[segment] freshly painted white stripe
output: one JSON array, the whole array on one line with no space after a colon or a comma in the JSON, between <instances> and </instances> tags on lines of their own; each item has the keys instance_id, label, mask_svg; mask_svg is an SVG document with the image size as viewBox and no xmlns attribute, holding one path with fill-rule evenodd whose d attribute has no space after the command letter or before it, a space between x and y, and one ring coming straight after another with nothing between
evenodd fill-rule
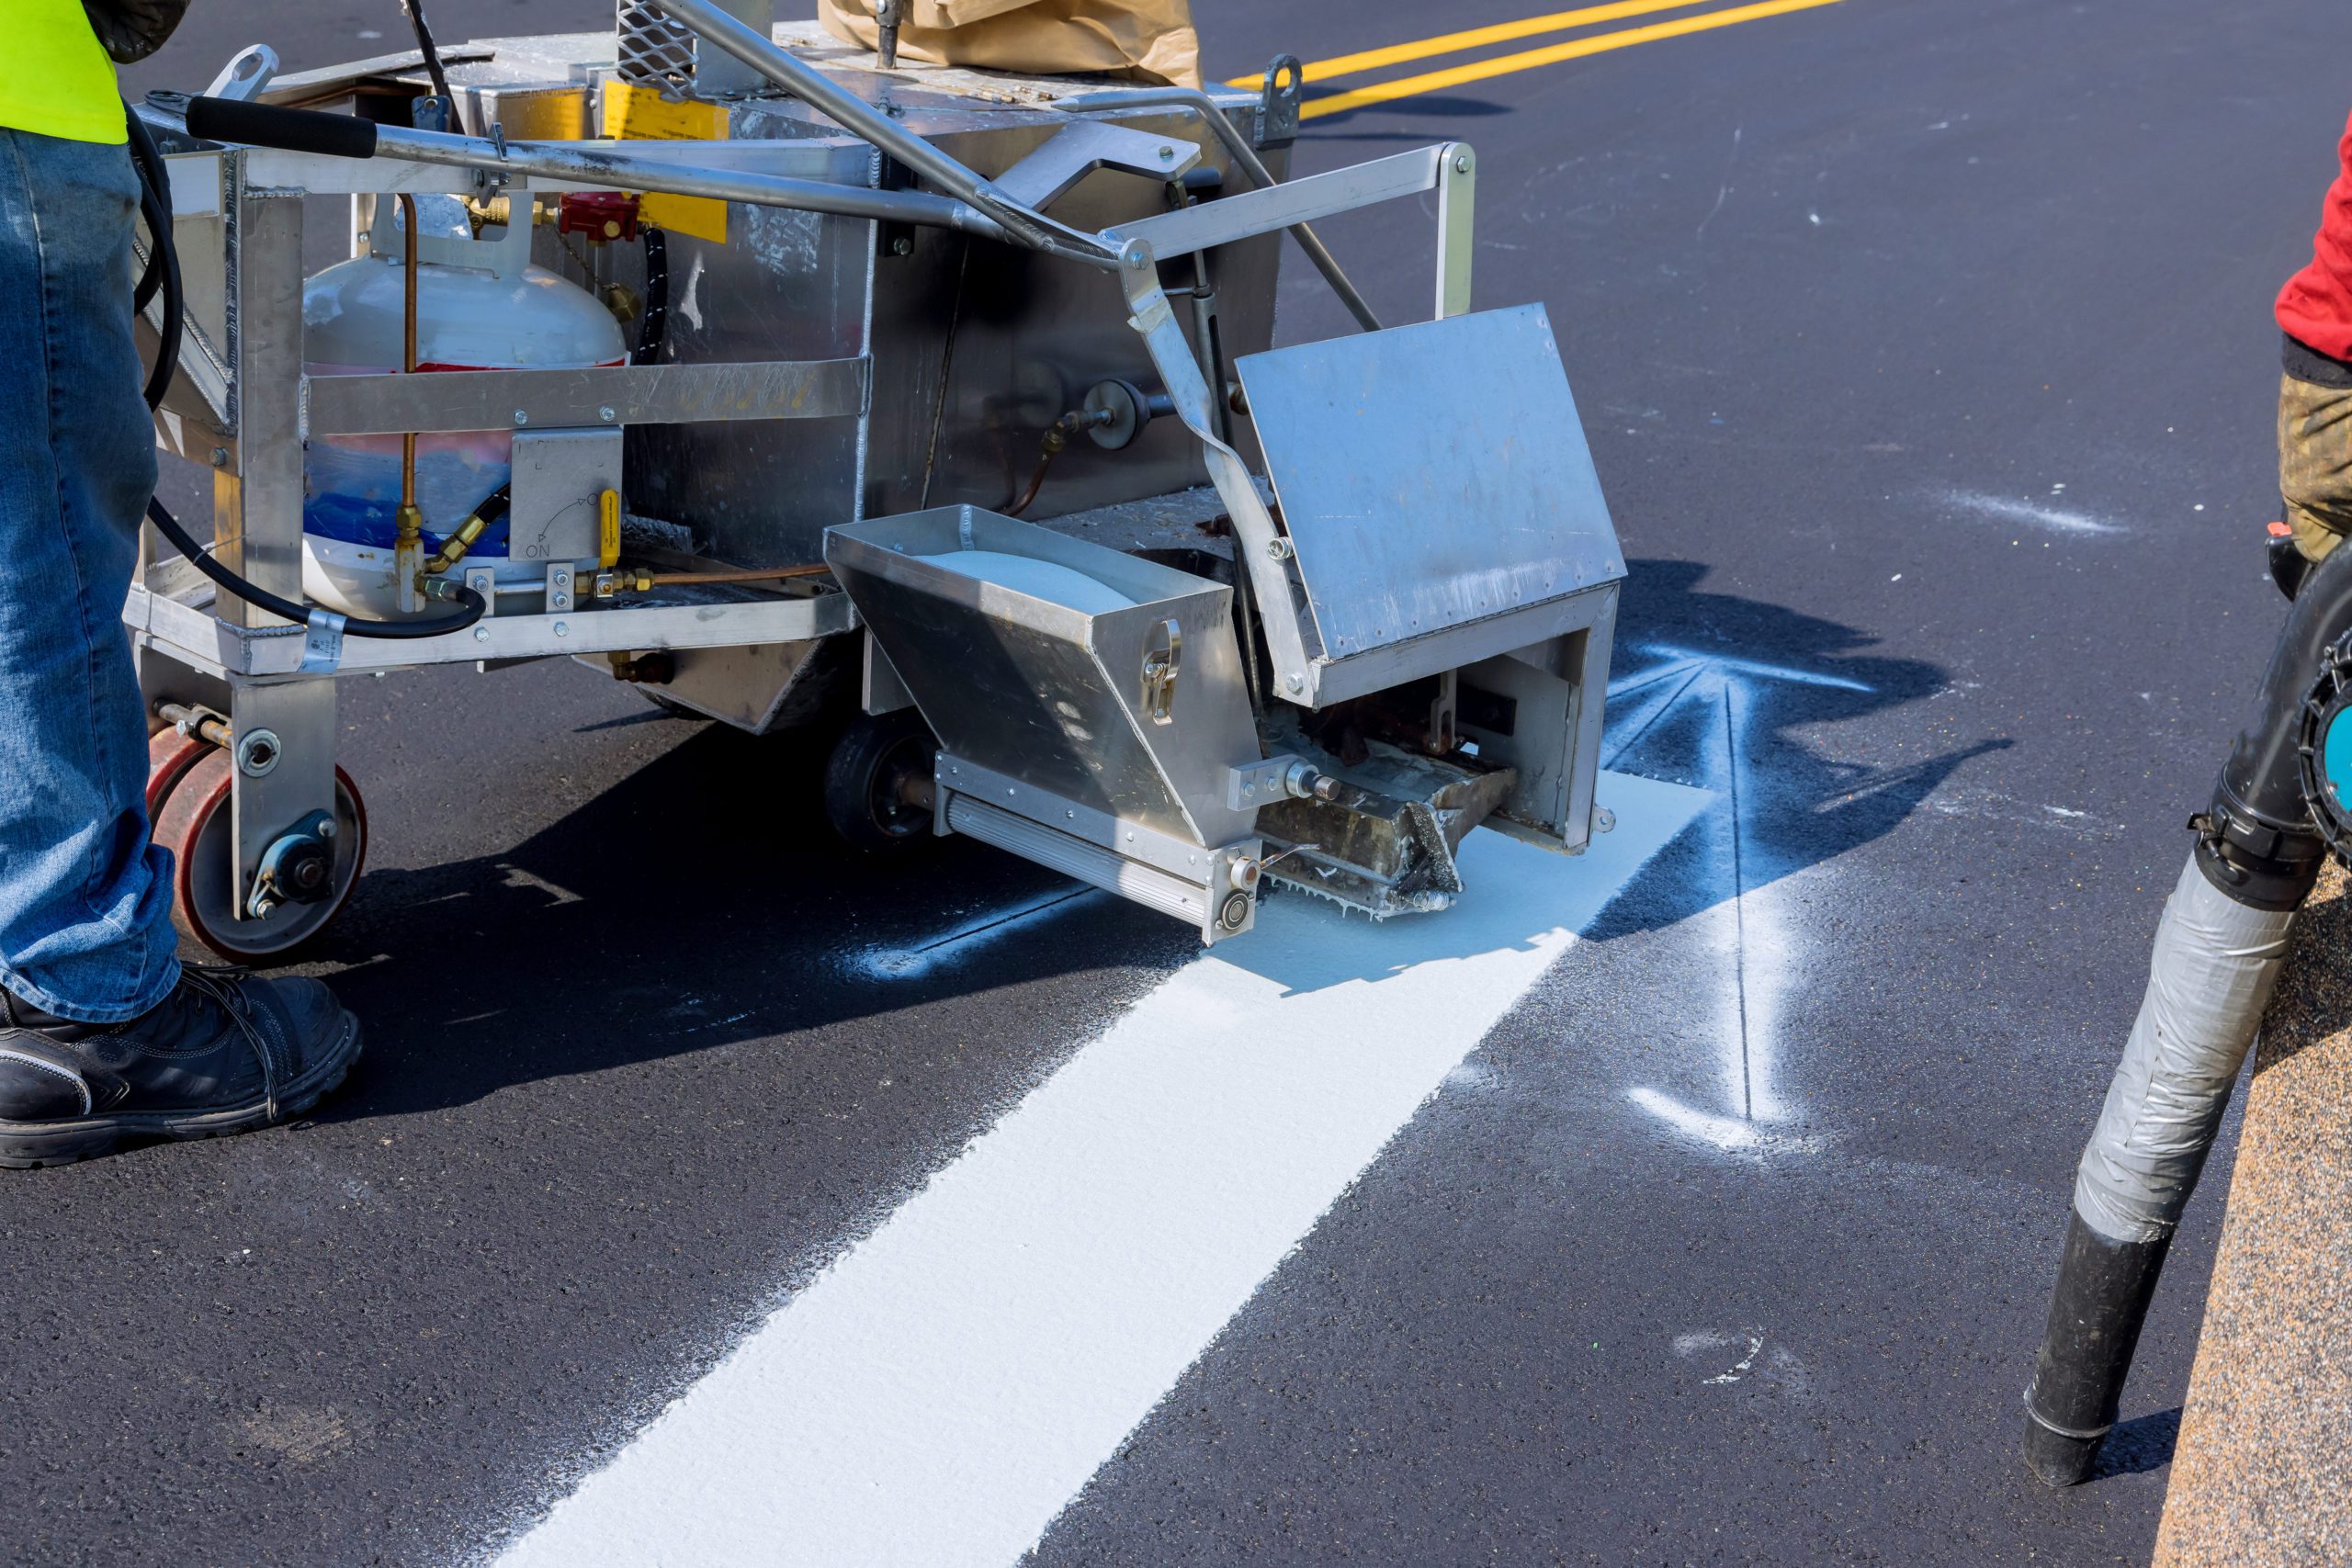
<instances>
[{"instance_id":1,"label":"freshly painted white stripe","mask_svg":"<svg viewBox=\"0 0 2352 1568\"><path fill-rule=\"evenodd\" d=\"M1306 897L1270 902L1254 933L1183 965L774 1316L505 1554L510 1565L1005 1565L1020 1556L1392 1135L1706 798L1705 792L1607 773L1600 791L1617 823L1583 858L1557 857L1491 832L1474 833L1461 859L1469 891L1445 913L1371 925Z\"/></svg>"}]
</instances>

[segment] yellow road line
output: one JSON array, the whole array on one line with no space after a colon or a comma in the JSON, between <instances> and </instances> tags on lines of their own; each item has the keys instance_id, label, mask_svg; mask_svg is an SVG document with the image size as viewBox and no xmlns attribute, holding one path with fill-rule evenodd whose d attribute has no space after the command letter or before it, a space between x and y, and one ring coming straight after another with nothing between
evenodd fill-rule
<instances>
[{"instance_id":1,"label":"yellow road line","mask_svg":"<svg viewBox=\"0 0 2352 1568\"><path fill-rule=\"evenodd\" d=\"M1704 4L1709 0L1616 0L1610 4L1598 5L1487 27L1445 34L1413 42L1351 53L1303 65L1305 82L1327 81L1404 62L1498 44L1593 24ZM1262 73L1230 80L1229 86L1255 90L1263 87Z\"/></svg>"},{"instance_id":2,"label":"yellow road line","mask_svg":"<svg viewBox=\"0 0 2352 1568\"><path fill-rule=\"evenodd\" d=\"M1308 101L1301 110L1302 120L1314 118L1669 38L1679 37L1833 4L1841 0L1767 0L1761 3L1577 39L1370 85Z\"/></svg>"}]
</instances>

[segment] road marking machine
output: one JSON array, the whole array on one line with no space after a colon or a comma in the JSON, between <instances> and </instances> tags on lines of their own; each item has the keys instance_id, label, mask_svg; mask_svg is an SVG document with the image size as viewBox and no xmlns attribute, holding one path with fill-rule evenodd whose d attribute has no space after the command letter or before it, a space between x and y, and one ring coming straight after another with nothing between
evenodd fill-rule
<instances>
[{"instance_id":1,"label":"road marking machine","mask_svg":"<svg viewBox=\"0 0 2352 1568\"><path fill-rule=\"evenodd\" d=\"M1249 931L1269 878L1383 916L1442 908L1463 890L1454 851L1481 822L1573 854L1608 820L1592 795L1623 560L1544 309L1469 310L1475 155L1453 142L1287 179L1302 75L1284 56L1253 92L906 65L771 17L765 0L620 0L614 32L492 39L288 75L257 45L196 97L153 95L133 112L133 146L148 176L141 333L155 353L158 442L215 472L211 546L199 548L159 504L126 613L156 719L148 805L175 854L183 926L232 959L281 956L334 919L364 863L367 813L335 759L337 679L403 667L570 658L634 682L662 706L759 732L800 728L830 746L825 808L848 839L876 850L960 832L1182 919L1211 942ZM1391 201L1435 213L1434 309L1429 321L1384 328L1311 227L1316 220ZM1363 329L1328 342L1272 347L1276 266L1289 235ZM305 276L306 221L340 221L348 197L348 256Z\"/></svg>"}]
</instances>

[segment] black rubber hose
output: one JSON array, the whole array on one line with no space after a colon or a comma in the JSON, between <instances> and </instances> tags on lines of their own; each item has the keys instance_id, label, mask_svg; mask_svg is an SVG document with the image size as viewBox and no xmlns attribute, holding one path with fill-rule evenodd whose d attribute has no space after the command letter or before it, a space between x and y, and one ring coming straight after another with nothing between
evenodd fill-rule
<instances>
[{"instance_id":1,"label":"black rubber hose","mask_svg":"<svg viewBox=\"0 0 2352 1568\"><path fill-rule=\"evenodd\" d=\"M410 21L425 67L436 96L446 104L451 103L448 85L439 55L423 9L422 0L402 0L402 9Z\"/></svg>"},{"instance_id":2,"label":"black rubber hose","mask_svg":"<svg viewBox=\"0 0 2352 1568\"><path fill-rule=\"evenodd\" d=\"M2260 687L2253 722L2240 731L2217 782L2212 811L2200 820L2199 864L2215 886L2243 905L2270 910L2298 908L2314 883L2326 851L2303 799L2300 751L2302 707L2328 649L2352 626L2352 549L2338 549L2311 569L2300 585Z\"/></svg>"},{"instance_id":3,"label":"black rubber hose","mask_svg":"<svg viewBox=\"0 0 2352 1568\"><path fill-rule=\"evenodd\" d=\"M640 231L645 270L645 300L638 342L629 357L632 366L657 363L665 334L669 303L669 280L665 235L662 230L647 225Z\"/></svg>"},{"instance_id":4,"label":"black rubber hose","mask_svg":"<svg viewBox=\"0 0 2352 1568\"><path fill-rule=\"evenodd\" d=\"M152 410L159 405L176 370L179 347L184 330L184 293L172 229L173 218L167 172L151 131L138 115L126 107L127 134L133 164L140 180L141 210L147 214L153 248L149 271L159 274L163 305L157 357L143 389L143 399Z\"/></svg>"},{"instance_id":5,"label":"black rubber hose","mask_svg":"<svg viewBox=\"0 0 2352 1568\"><path fill-rule=\"evenodd\" d=\"M164 254L161 245L152 243L149 254L134 290L133 308L135 314L143 314L162 285L164 278ZM149 180L143 176L141 181L141 212L151 235L158 233L169 220Z\"/></svg>"},{"instance_id":6,"label":"black rubber hose","mask_svg":"<svg viewBox=\"0 0 2352 1568\"><path fill-rule=\"evenodd\" d=\"M143 392L150 410L158 407L175 372L184 325L184 301L180 271L173 238L167 173L151 132L136 113L125 108L132 162L141 180L142 209L160 216L160 223L151 217L151 234L161 263L164 314L156 361ZM179 525L157 497L150 495L147 519L205 576L223 591L270 614L298 624L308 623L313 609L257 587L220 564ZM396 622L340 616L345 635L389 640L404 640L445 635L469 627L487 614L487 604L478 592L459 586L453 591L458 608L447 614Z\"/></svg>"}]
</instances>

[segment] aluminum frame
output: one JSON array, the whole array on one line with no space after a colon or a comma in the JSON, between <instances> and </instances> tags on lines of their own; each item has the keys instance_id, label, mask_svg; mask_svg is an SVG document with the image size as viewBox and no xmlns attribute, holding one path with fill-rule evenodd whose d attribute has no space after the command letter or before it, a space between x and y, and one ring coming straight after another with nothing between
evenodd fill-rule
<instances>
[{"instance_id":1,"label":"aluminum frame","mask_svg":"<svg viewBox=\"0 0 2352 1568\"><path fill-rule=\"evenodd\" d=\"M675 192L865 220L945 228L1116 270L1132 320L1229 514L1274 661L1276 694L1307 708L1482 659L1519 658L1575 640L1583 682L1561 735L1581 765L1568 791L1572 823L1586 820L1616 597L1613 586L1347 660L1329 659L1297 617L1288 546L1231 437L1225 410L1159 277L1158 262L1278 231L1292 233L1361 325L1379 324L1310 226L1313 220L1432 190L1439 197L1434 316L1469 310L1476 158L1464 144L1446 143L1278 186L1213 97L1178 88L1067 95L1068 125L998 183L983 178L707 0L677 0L665 8L707 42L823 111L946 193L881 189L877 161L820 143L515 143L382 128L376 158L350 161L257 149L174 155L170 175L182 220L218 221L225 241L218 342L195 332L187 359L196 398L159 421L159 444L191 456L208 446L216 473L215 555L259 585L299 599L302 564L302 440L310 434L518 428L532 431L861 414L871 405L872 358L478 374L424 389L391 378L302 378L302 197L308 194L475 193L626 188ZM268 727L288 744L267 778L235 780L237 897L242 907L260 849L293 819L333 806L334 686L305 661L305 633L236 602L169 597L153 568L125 604L145 668L162 653L209 694L224 683L235 732ZM857 626L846 594L815 594L487 618L468 632L415 643L346 642L339 671L662 649L726 649L820 639ZM1176 106L1198 114L1260 187L1091 233L1056 223L1040 210L1098 165L1176 174L1200 158L1198 145L1131 132L1087 114ZM262 101L318 102L413 55L275 80ZM976 824L1006 812L944 789L941 825L957 799ZM1202 884L1205 939L1219 937L1214 878ZM1198 273L1193 310L1213 320L1212 284ZM869 675L869 702L896 695Z\"/></svg>"}]
</instances>

